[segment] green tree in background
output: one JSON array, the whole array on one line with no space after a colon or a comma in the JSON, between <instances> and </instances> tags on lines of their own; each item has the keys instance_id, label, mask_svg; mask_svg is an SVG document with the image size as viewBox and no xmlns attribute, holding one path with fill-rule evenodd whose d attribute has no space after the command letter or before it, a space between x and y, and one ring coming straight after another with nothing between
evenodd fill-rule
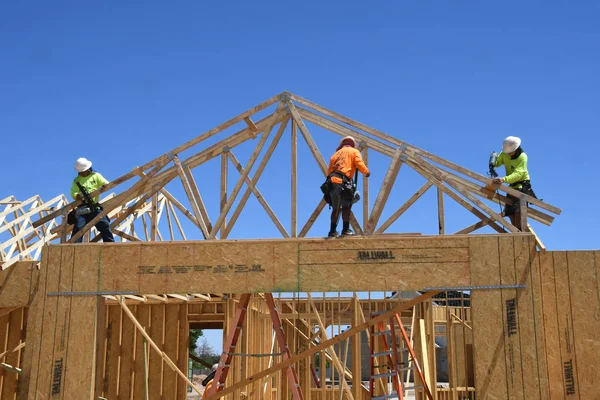
<instances>
[{"instance_id":1,"label":"green tree in background","mask_svg":"<svg viewBox=\"0 0 600 400\"><path fill-rule=\"evenodd\" d=\"M190 329L189 340L189 351L194 354L197 354L197 342L199 338L203 336L203 333L201 329Z\"/></svg>"}]
</instances>

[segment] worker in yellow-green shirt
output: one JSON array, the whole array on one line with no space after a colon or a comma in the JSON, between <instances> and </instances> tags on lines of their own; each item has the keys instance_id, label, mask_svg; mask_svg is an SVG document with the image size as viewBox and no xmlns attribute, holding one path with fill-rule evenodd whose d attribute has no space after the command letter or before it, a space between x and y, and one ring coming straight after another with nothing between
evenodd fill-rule
<instances>
[{"instance_id":1,"label":"worker in yellow-green shirt","mask_svg":"<svg viewBox=\"0 0 600 400\"><path fill-rule=\"evenodd\" d=\"M72 235L74 235L82 229L99 214L102 212L102 207L98 205L99 195L93 198L93 204L87 204L84 197L77 183L81 185L89 195L100 188L109 183L101 174L92 169L92 162L83 157L76 160L75 169L79 174L73 180L70 192L73 199L85 202L74 210L74 225ZM115 242L114 237L110 229L110 221L106 215L101 220L96 223L95 227L100 232L103 242ZM74 242L82 242L82 237Z\"/></svg>"},{"instance_id":2,"label":"worker in yellow-green shirt","mask_svg":"<svg viewBox=\"0 0 600 400\"><path fill-rule=\"evenodd\" d=\"M494 183L499 184L506 183L512 188L532 197L537 198L531 187L530 176L527 167L528 158L521 146L521 139L514 136L509 136L504 140L502 152L497 157L493 163L496 168L504 165L506 172L505 177L499 177L494 179ZM512 200L512 204L506 204L504 210L504 215L509 217L513 226L522 231L520 215L520 203L521 199L512 195L508 194L507 197Z\"/></svg>"}]
</instances>

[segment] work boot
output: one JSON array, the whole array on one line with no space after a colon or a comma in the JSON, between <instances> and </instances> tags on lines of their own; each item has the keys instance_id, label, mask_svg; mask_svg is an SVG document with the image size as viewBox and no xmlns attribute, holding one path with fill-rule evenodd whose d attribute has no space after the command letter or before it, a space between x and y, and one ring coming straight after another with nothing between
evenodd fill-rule
<instances>
[{"instance_id":1,"label":"work boot","mask_svg":"<svg viewBox=\"0 0 600 400\"><path fill-rule=\"evenodd\" d=\"M343 235L341 236L352 236L356 234L352 231L352 230L348 228L348 229L343 230L341 234Z\"/></svg>"},{"instance_id":2,"label":"work boot","mask_svg":"<svg viewBox=\"0 0 600 400\"><path fill-rule=\"evenodd\" d=\"M333 238L338 237L338 235L337 231L331 231L328 233L328 237Z\"/></svg>"}]
</instances>

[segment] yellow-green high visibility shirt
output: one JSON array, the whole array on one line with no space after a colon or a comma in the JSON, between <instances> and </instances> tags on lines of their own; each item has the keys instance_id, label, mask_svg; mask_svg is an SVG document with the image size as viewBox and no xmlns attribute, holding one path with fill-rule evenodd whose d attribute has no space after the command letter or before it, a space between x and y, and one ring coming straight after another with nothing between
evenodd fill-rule
<instances>
[{"instance_id":1,"label":"yellow-green high visibility shirt","mask_svg":"<svg viewBox=\"0 0 600 400\"><path fill-rule=\"evenodd\" d=\"M514 184L517 182L530 179L530 177L527 168L527 164L528 158L525 152L521 153L514 161L508 154L501 152L498 156L495 167L499 167L504 164L506 171L506 176L503 178L505 183L509 184L512 188L521 188L522 184Z\"/></svg>"},{"instance_id":2,"label":"yellow-green high visibility shirt","mask_svg":"<svg viewBox=\"0 0 600 400\"><path fill-rule=\"evenodd\" d=\"M71 195L75 201L80 190L76 183L79 182L86 190L89 195L104 185L109 183L100 173L96 172L92 172L91 174L85 177L78 175L76 177L73 181L71 188ZM99 200L99 196L95 196L93 199L96 204Z\"/></svg>"}]
</instances>

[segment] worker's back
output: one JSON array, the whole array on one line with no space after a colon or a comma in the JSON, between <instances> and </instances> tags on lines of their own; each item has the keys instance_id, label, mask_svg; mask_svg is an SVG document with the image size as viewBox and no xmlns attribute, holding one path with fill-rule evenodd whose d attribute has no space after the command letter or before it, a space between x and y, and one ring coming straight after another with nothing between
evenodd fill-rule
<instances>
[{"instance_id":1,"label":"worker's back","mask_svg":"<svg viewBox=\"0 0 600 400\"><path fill-rule=\"evenodd\" d=\"M330 159L328 175L335 171L340 172L350 179L352 179L357 168L363 173L367 173L368 170L362 159L360 152L356 149L350 146L345 146L335 152ZM334 176L330 179L334 183L342 183L342 179Z\"/></svg>"}]
</instances>

